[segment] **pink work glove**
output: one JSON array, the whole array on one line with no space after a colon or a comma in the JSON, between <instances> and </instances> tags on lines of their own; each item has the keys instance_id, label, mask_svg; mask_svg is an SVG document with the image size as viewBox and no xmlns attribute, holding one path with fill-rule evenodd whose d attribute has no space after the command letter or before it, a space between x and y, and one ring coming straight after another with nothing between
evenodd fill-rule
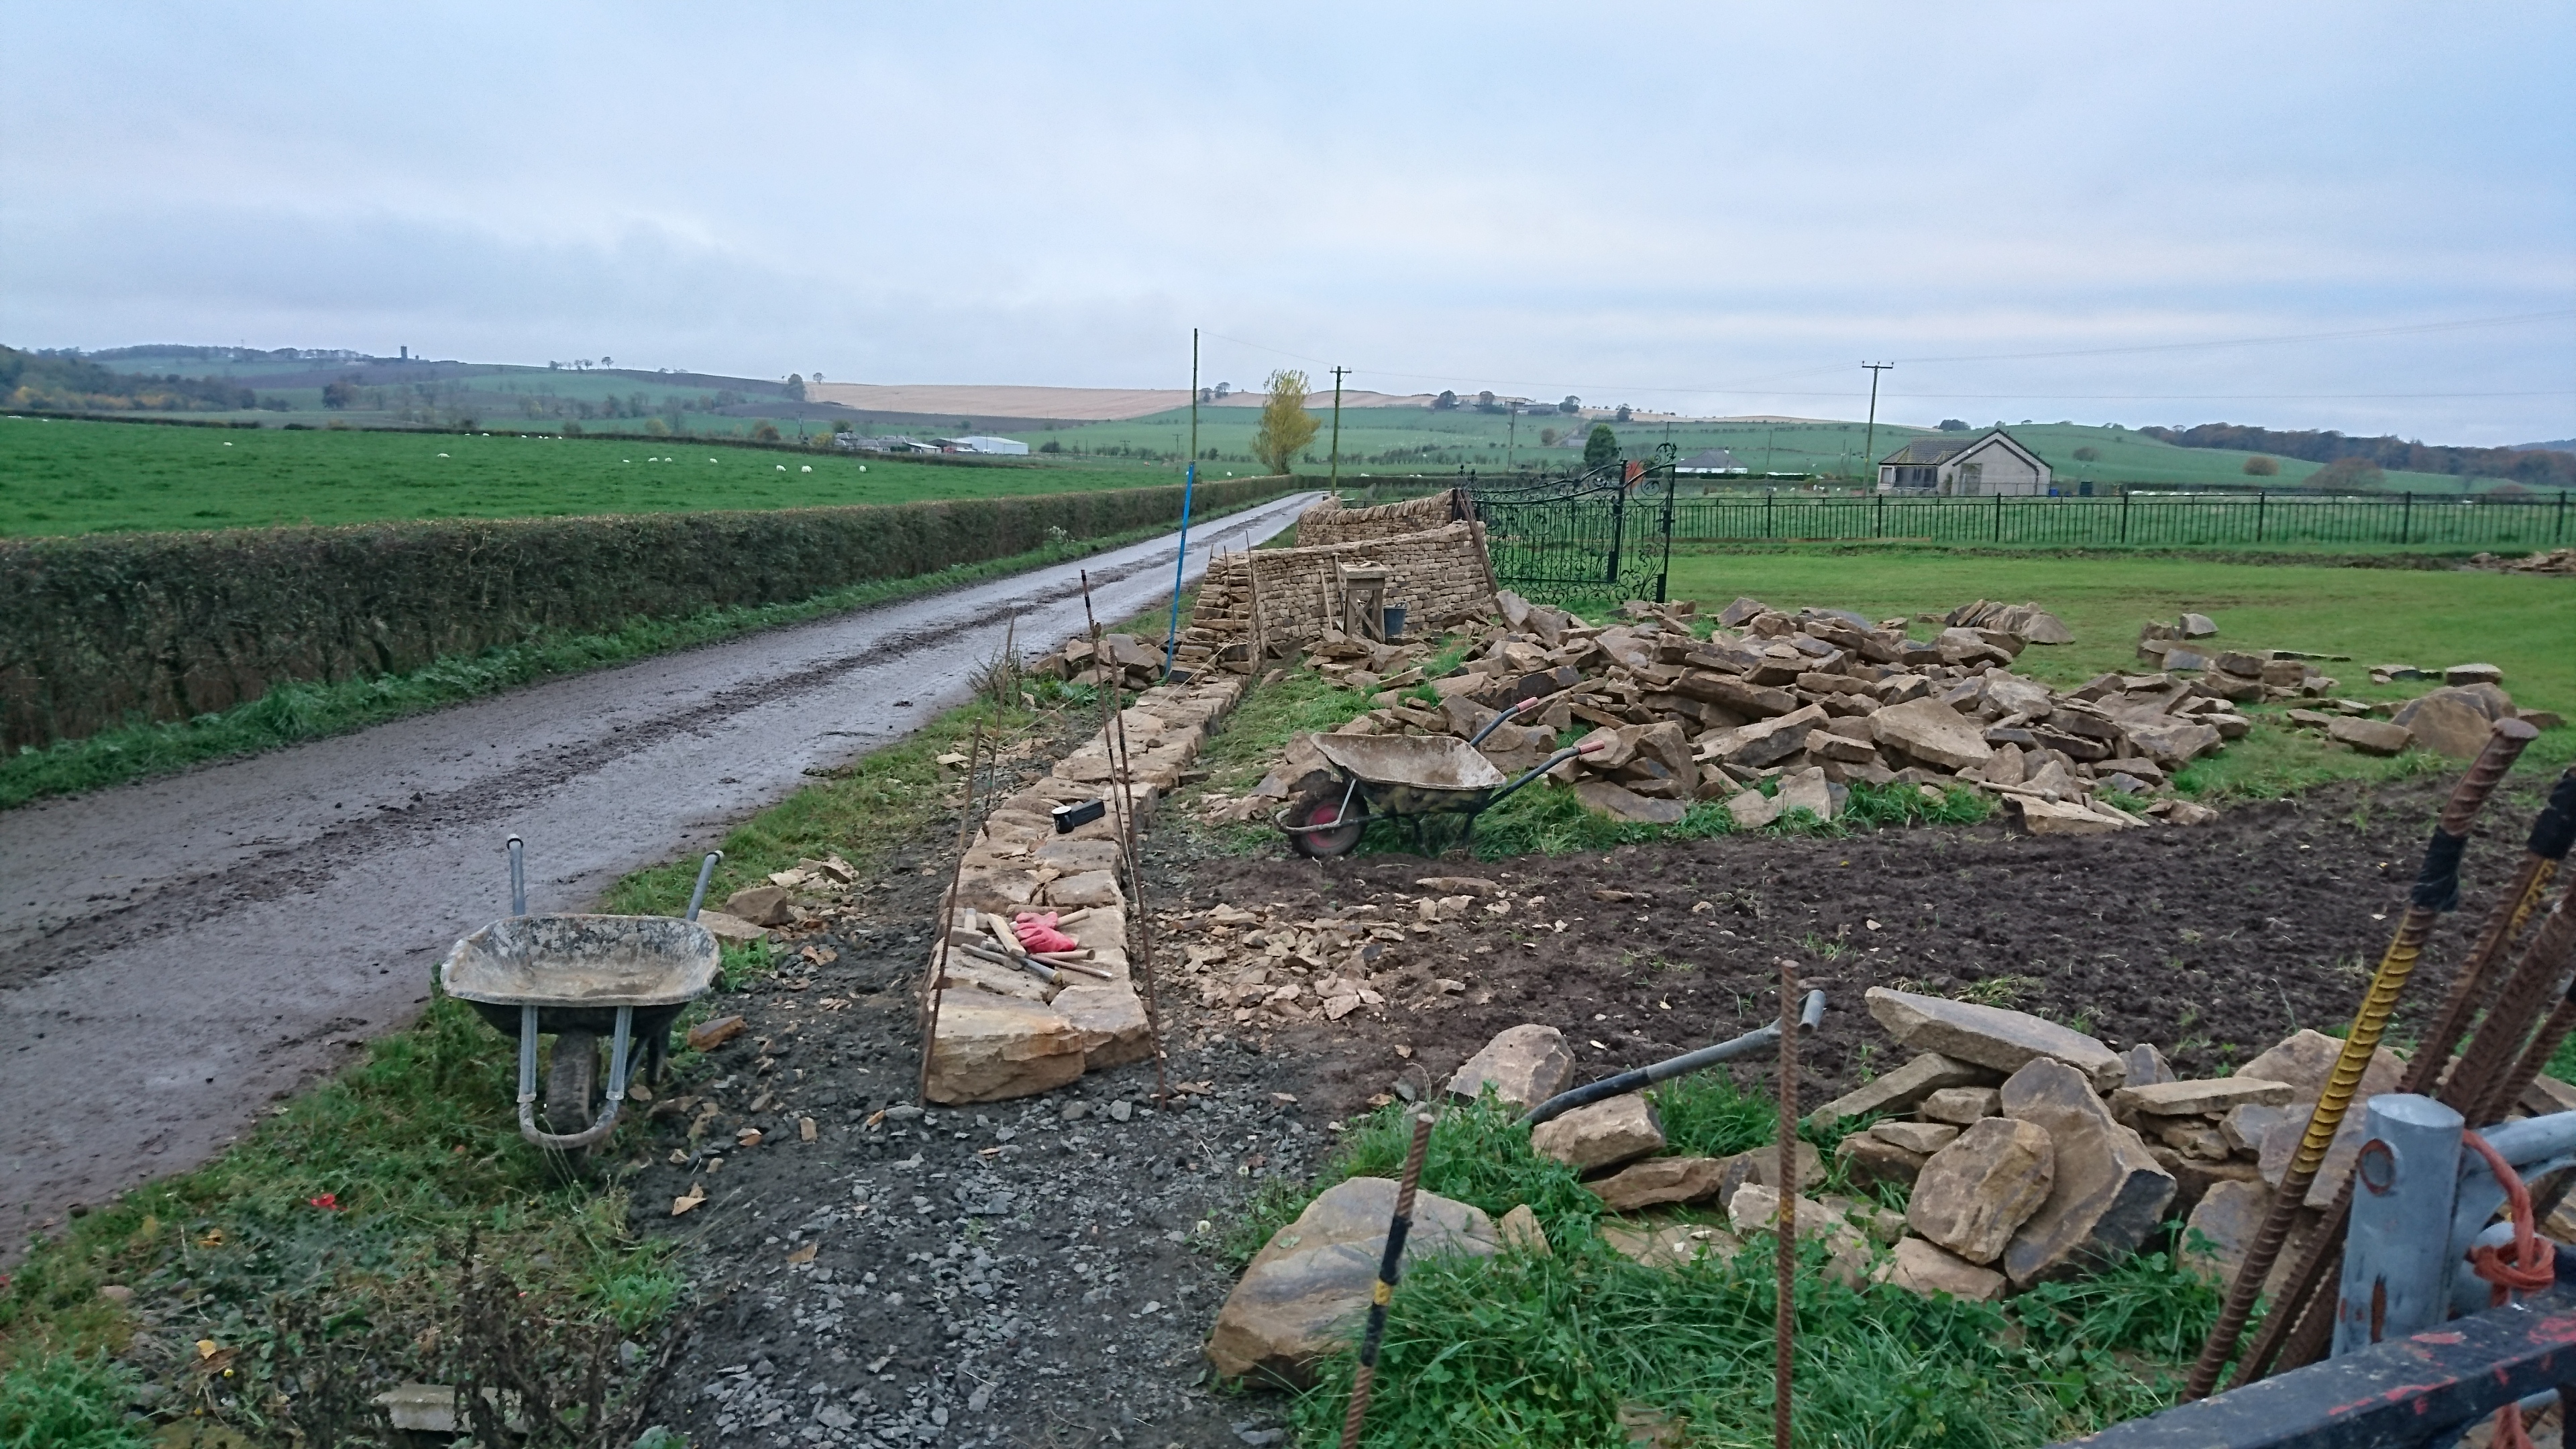
<instances>
[{"instance_id":1,"label":"pink work glove","mask_svg":"<svg viewBox=\"0 0 2576 1449\"><path fill-rule=\"evenodd\" d=\"M1016 917L1013 924L1014 933L1024 948L1032 952L1068 952L1080 949L1078 941L1054 928L1059 917L1054 913L1039 914L1023 912Z\"/></svg>"}]
</instances>

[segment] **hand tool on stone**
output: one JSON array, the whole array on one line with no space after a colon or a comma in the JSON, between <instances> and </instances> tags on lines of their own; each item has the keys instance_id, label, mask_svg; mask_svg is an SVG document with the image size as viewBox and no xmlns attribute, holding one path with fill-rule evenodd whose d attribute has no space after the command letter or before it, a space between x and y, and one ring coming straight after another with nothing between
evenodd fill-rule
<instances>
[{"instance_id":1,"label":"hand tool on stone","mask_svg":"<svg viewBox=\"0 0 2576 1449\"><path fill-rule=\"evenodd\" d=\"M2193 1368L2183 1396L2186 1401L2207 1397L2234 1352L2256 1299L2301 1212L2308 1191L2332 1143L2438 915L2457 907L2459 864L2471 825L2500 780L2538 730L2518 719L2497 721L2482 752L2453 790L2427 846L2410 899L2371 982L2296 1150L2225 1300L2222 1311ZM2276 1308L2273 1321L2291 1317Z\"/></svg>"}]
</instances>

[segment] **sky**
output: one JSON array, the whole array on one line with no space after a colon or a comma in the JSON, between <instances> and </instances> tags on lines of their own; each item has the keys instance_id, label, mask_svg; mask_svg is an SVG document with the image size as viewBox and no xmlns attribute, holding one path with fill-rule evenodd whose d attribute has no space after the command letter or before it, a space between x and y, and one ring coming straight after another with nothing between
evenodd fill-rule
<instances>
[{"instance_id":1,"label":"sky","mask_svg":"<svg viewBox=\"0 0 2576 1449\"><path fill-rule=\"evenodd\" d=\"M1892 421L2252 422L2489 445L2576 436L2576 7L2562 3L1565 5L1161 5L541 4L0 4L0 342L95 349L149 342L325 347L511 363L611 356L621 365L860 382L1187 386L1190 328L1202 328L1202 382L1254 386L1280 366L1396 393L1451 388L1687 412L1860 417L1871 361L1888 361L1877 412Z\"/></svg>"}]
</instances>

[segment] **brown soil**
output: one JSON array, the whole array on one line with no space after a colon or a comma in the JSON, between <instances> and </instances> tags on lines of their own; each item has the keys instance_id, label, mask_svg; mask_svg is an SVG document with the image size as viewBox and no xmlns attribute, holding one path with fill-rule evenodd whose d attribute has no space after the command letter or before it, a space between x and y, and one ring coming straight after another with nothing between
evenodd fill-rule
<instances>
[{"instance_id":1,"label":"brown soil","mask_svg":"<svg viewBox=\"0 0 2576 1449\"><path fill-rule=\"evenodd\" d=\"M2405 898L2447 781L2364 792L2349 786L2229 811L2215 825L2043 840L1990 827L1889 831L1845 838L1742 837L1485 863L1381 855L1326 863L1267 858L1201 862L1188 875L1194 902L1276 903L1301 916L1369 904L1408 920L1417 877L1468 873L1545 902L1390 952L1434 953L1429 972L1467 982L1447 1006L1412 1014L1396 1008L1277 1029L1276 1048L1314 1059L1326 1111L1352 1110L1418 1062L1436 1081L1501 1029L1528 1020L1560 1026L1576 1044L1579 1081L1651 1062L1755 1028L1777 1015L1780 959L1829 998L1824 1026L1800 1057L1810 1102L1893 1064L1895 1047L1865 1012L1863 991L1878 985L1984 1000L2081 1026L2116 1047L2153 1041L2185 1076L2221 1074L2293 1030L2347 1023ZM2393 1041L2436 1002L2499 880L2518 860L2527 813L2500 800L2474 836L2462 874L2470 908L2444 919L2409 991ZM1634 892L1633 901L1596 900L1601 888Z\"/></svg>"}]
</instances>

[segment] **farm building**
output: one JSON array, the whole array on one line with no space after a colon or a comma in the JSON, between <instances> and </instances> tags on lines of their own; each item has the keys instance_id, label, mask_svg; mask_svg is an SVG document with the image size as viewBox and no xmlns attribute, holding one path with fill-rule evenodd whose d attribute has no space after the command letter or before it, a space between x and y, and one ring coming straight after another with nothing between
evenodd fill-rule
<instances>
[{"instance_id":1,"label":"farm building","mask_svg":"<svg viewBox=\"0 0 2576 1449\"><path fill-rule=\"evenodd\" d=\"M1677 473L1704 475L1745 475L1749 470L1726 449L1712 447L1678 462L1675 466Z\"/></svg>"},{"instance_id":2,"label":"farm building","mask_svg":"<svg viewBox=\"0 0 2576 1449\"><path fill-rule=\"evenodd\" d=\"M1879 461L1879 492L1913 492L1952 496L2000 494L2042 495L2050 491L2052 475L2049 465L2000 428L1970 439L1937 436L1915 439Z\"/></svg>"},{"instance_id":3,"label":"farm building","mask_svg":"<svg viewBox=\"0 0 2576 1449\"><path fill-rule=\"evenodd\" d=\"M936 440L942 451L997 455L1027 455L1030 450L1025 443L1002 437L976 435L940 439Z\"/></svg>"}]
</instances>

